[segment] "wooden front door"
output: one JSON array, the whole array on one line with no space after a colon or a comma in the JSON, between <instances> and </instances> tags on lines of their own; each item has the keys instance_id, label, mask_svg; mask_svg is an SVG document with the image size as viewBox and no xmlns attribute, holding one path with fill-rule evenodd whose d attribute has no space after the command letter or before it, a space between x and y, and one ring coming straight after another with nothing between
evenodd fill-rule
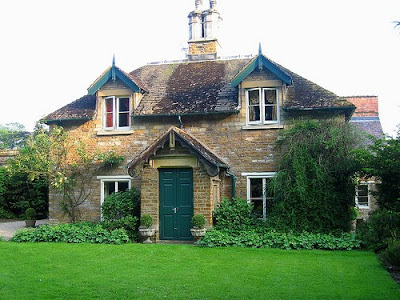
<instances>
[{"instance_id":1,"label":"wooden front door","mask_svg":"<svg viewBox=\"0 0 400 300\"><path fill-rule=\"evenodd\" d=\"M192 169L159 169L159 191L160 235L160 239L167 240L191 240L192 238L190 231L191 227L191 219L193 215L193 173Z\"/></svg>"}]
</instances>

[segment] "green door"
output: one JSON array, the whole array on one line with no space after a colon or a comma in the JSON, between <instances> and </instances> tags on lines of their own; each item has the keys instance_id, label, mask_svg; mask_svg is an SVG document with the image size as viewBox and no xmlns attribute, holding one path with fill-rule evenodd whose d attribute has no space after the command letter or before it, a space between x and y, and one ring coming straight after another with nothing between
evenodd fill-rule
<instances>
[{"instance_id":1,"label":"green door","mask_svg":"<svg viewBox=\"0 0 400 300\"><path fill-rule=\"evenodd\" d=\"M191 240L192 238L190 231L191 227L191 219L193 215L193 174L192 169L159 169L159 175L160 225L160 239L169 240Z\"/></svg>"}]
</instances>

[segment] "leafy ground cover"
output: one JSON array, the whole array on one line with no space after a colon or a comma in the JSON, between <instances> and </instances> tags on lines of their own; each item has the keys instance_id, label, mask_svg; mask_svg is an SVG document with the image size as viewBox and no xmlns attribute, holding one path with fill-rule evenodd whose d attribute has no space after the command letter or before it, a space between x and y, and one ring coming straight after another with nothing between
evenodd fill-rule
<instances>
[{"instance_id":1,"label":"leafy ground cover","mask_svg":"<svg viewBox=\"0 0 400 300\"><path fill-rule=\"evenodd\" d=\"M221 248L202 248L189 245L146 245L136 244L114 245L28 243L0 242L0 252L2 260L0 271L0 299L131 299L135 298L156 299L161 298L174 299L400 299L400 289L385 270L381 267L373 253L360 251L329 251L311 250L247 249L235 247Z\"/></svg>"}]
</instances>

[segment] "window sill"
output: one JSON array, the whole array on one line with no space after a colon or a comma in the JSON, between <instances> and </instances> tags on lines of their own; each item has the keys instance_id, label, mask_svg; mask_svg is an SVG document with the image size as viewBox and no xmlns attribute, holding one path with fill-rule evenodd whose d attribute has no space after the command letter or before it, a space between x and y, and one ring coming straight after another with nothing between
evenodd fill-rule
<instances>
[{"instance_id":1,"label":"window sill","mask_svg":"<svg viewBox=\"0 0 400 300\"><path fill-rule=\"evenodd\" d=\"M121 131L115 130L110 130L108 131L102 130L97 132L97 136L104 136L121 135L129 135L134 133L134 131L132 130L119 130Z\"/></svg>"},{"instance_id":2,"label":"window sill","mask_svg":"<svg viewBox=\"0 0 400 300\"><path fill-rule=\"evenodd\" d=\"M283 129L284 127L284 125L280 124L265 124L263 125L250 125L242 126L242 129L245 130L257 130L274 129Z\"/></svg>"},{"instance_id":3,"label":"window sill","mask_svg":"<svg viewBox=\"0 0 400 300\"><path fill-rule=\"evenodd\" d=\"M370 207L368 206L357 206L358 209L365 210L370 209Z\"/></svg>"}]
</instances>

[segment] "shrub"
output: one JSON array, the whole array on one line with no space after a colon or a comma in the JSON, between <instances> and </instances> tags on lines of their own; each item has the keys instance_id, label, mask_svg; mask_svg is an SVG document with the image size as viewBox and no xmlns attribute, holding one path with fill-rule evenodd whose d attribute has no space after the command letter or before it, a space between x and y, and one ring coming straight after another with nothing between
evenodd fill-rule
<instances>
[{"instance_id":1,"label":"shrub","mask_svg":"<svg viewBox=\"0 0 400 300\"><path fill-rule=\"evenodd\" d=\"M399 270L400 272L400 240L393 240L388 246L386 250L382 251L379 255L379 257L382 263L391 268L395 270Z\"/></svg>"},{"instance_id":2,"label":"shrub","mask_svg":"<svg viewBox=\"0 0 400 300\"><path fill-rule=\"evenodd\" d=\"M371 214L368 220L365 224L361 224L357 228L357 236L364 244L368 249L378 252L386 249L392 240L400 237L400 213L387 210L383 209L380 209Z\"/></svg>"},{"instance_id":3,"label":"shrub","mask_svg":"<svg viewBox=\"0 0 400 300\"><path fill-rule=\"evenodd\" d=\"M214 211L213 215L215 222L215 229L227 229L235 231L240 231L248 227L256 224L257 222L256 218L252 215L253 205L249 203L244 199L234 198L232 200L225 198L223 202L219 203L217 208Z\"/></svg>"},{"instance_id":4,"label":"shrub","mask_svg":"<svg viewBox=\"0 0 400 300\"><path fill-rule=\"evenodd\" d=\"M102 211L104 220L118 220L127 216L134 216L138 217L140 208L140 194L136 189L132 188L131 190L121 192L113 193L107 197L106 197L102 206Z\"/></svg>"},{"instance_id":5,"label":"shrub","mask_svg":"<svg viewBox=\"0 0 400 300\"><path fill-rule=\"evenodd\" d=\"M0 219L13 219L16 217L13 214L5 210L4 208L0 207Z\"/></svg>"},{"instance_id":6,"label":"shrub","mask_svg":"<svg viewBox=\"0 0 400 300\"><path fill-rule=\"evenodd\" d=\"M25 213L25 216L27 220L35 220L36 218L36 212L34 208L28 208Z\"/></svg>"},{"instance_id":7,"label":"shrub","mask_svg":"<svg viewBox=\"0 0 400 300\"><path fill-rule=\"evenodd\" d=\"M104 228L110 231L117 229L124 228L127 232L129 237L132 241L137 239L137 230L138 218L136 217L131 216L127 216L117 220L105 220L100 223Z\"/></svg>"},{"instance_id":8,"label":"shrub","mask_svg":"<svg viewBox=\"0 0 400 300\"><path fill-rule=\"evenodd\" d=\"M233 246L259 248L301 249L312 249L335 250L350 250L360 248L361 242L355 238L353 234L347 233L343 233L338 236L336 236L329 234L311 233L305 232L296 234L294 233L287 233L277 232L273 230L266 230L262 232L255 229L251 229L243 231L238 234L232 234L232 232L221 230L212 229L206 233L205 237L196 244L205 247L220 247Z\"/></svg>"},{"instance_id":9,"label":"shrub","mask_svg":"<svg viewBox=\"0 0 400 300\"><path fill-rule=\"evenodd\" d=\"M204 215L198 214L197 214L192 217L192 224L193 228L201 229L205 227L206 221Z\"/></svg>"},{"instance_id":10,"label":"shrub","mask_svg":"<svg viewBox=\"0 0 400 300\"><path fill-rule=\"evenodd\" d=\"M140 225L146 228L148 228L152 226L153 224L153 217L152 219L151 215L147 214L143 214L140 219Z\"/></svg>"},{"instance_id":11,"label":"shrub","mask_svg":"<svg viewBox=\"0 0 400 300\"><path fill-rule=\"evenodd\" d=\"M108 231L102 227L103 226L87 222L86 223L64 224L60 224L55 226L43 225L38 228L32 229L20 229L11 240L15 242L54 242L77 243L91 243L118 244L129 243L129 238L125 229L116 229L112 231Z\"/></svg>"},{"instance_id":12,"label":"shrub","mask_svg":"<svg viewBox=\"0 0 400 300\"><path fill-rule=\"evenodd\" d=\"M131 190L127 191L120 192L114 193L105 198L105 200L102 206L103 217L103 221L101 223L104 227L109 230L113 230L119 228L124 228L128 233L129 237L134 241L137 237L138 219L140 212L140 194L136 189L132 188Z\"/></svg>"}]
</instances>

